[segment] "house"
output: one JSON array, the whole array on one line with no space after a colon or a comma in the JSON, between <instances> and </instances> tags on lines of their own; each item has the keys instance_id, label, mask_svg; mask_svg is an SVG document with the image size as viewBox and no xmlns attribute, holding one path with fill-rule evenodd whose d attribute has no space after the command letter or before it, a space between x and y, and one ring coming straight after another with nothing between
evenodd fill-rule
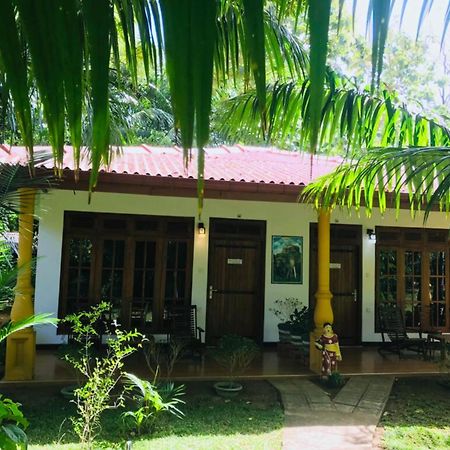
<instances>
[{"instance_id":1,"label":"house","mask_svg":"<svg viewBox=\"0 0 450 450\"><path fill-rule=\"evenodd\" d=\"M383 216L376 210L370 218L362 211L333 210L330 214L318 214L311 205L298 203L300 189L316 177L330 172L342 162L340 158L282 151L269 147L223 146L206 150L204 209L198 218L195 153L188 169L183 168L182 149L141 146L125 148L100 175L97 190L89 201L87 189L88 165L82 162L79 183L74 182L72 152L68 147L64 161L64 180L53 189L36 197L35 209L39 218L38 251L35 291L35 312L53 312L60 317L103 299L113 302L112 314L128 326L163 335L165 328L165 313L172 305L190 303L197 305L199 323L205 330L206 343L212 343L223 334L236 333L251 337L260 342L278 341L277 319L271 310L276 299L294 297L314 306L316 294L324 290L326 304L328 276L335 328L343 344L354 345L381 340L376 325L377 302L382 301L398 302L403 309L408 326L446 330L450 329L449 266L449 221L444 213L432 212L425 226L421 214L413 219L407 206L398 213L389 209ZM36 344L59 344L65 338L61 329L42 327L37 330ZM0 161L13 163L27 159L23 148L1 146ZM52 160L38 167L43 173L52 170Z\"/></svg>"}]
</instances>

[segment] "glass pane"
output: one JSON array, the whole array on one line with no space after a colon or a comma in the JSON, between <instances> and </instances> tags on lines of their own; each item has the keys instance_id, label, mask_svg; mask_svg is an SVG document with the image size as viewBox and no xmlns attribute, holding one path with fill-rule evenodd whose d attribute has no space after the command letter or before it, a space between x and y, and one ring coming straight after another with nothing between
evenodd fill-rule
<instances>
[{"instance_id":1,"label":"glass pane","mask_svg":"<svg viewBox=\"0 0 450 450\"><path fill-rule=\"evenodd\" d=\"M153 297L154 287L154 272L152 271L147 271L145 275L145 286L144 295L146 298L151 297Z\"/></svg>"},{"instance_id":2,"label":"glass pane","mask_svg":"<svg viewBox=\"0 0 450 450\"><path fill-rule=\"evenodd\" d=\"M135 268L143 268L144 266L144 258L145 246L145 242L141 241L137 241L136 243L135 254Z\"/></svg>"},{"instance_id":3,"label":"glass pane","mask_svg":"<svg viewBox=\"0 0 450 450\"><path fill-rule=\"evenodd\" d=\"M380 251L380 275L386 275L388 272L388 253L385 251Z\"/></svg>"},{"instance_id":4,"label":"glass pane","mask_svg":"<svg viewBox=\"0 0 450 450\"><path fill-rule=\"evenodd\" d=\"M411 275L413 272L413 267L414 261L413 256L413 252L409 251L406 251L405 254L405 274L407 275Z\"/></svg>"},{"instance_id":5,"label":"glass pane","mask_svg":"<svg viewBox=\"0 0 450 450\"><path fill-rule=\"evenodd\" d=\"M438 274L441 275L445 275L445 267L446 263L445 259L446 253L442 251L440 253L439 251L438 266Z\"/></svg>"},{"instance_id":6,"label":"glass pane","mask_svg":"<svg viewBox=\"0 0 450 450\"><path fill-rule=\"evenodd\" d=\"M177 242L175 241L168 241L167 244L167 256L166 267L169 268L175 268L176 257L177 251Z\"/></svg>"},{"instance_id":7,"label":"glass pane","mask_svg":"<svg viewBox=\"0 0 450 450\"><path fill-rule=\"evenodd\" d=\"M149 268L154 268L155 266L156 247L156 243L152 241L148 241L150 242L147 242L146 256L146 267Z\"/></svg>"},{"instance_id":8,"label":"glass pane","mask_svg":"<svg viewBox=\"0 0 450 450\"><path fill-rule=\"evenodd\" d=\"M390 278L388 282L389 290L389 296L390 296L389 300L396 300L397 294L397 280L393 278Z\"/></svg>"},{"instance_id":9,"label":"glass pane","mask_svg":"<svg viewBox=\"0 0 450 450\"><path fill-rule=\"evenodd\" d=\"M89 269L85 269L80 272L79 287L79 296L82 297L87 297L88 295L89 289L90 271Z\"/></svg>"},{"instance_id":10,"label":"glass pane","mask_svg":"<svg viewBox=\"0 0 450 450\"><path fill-rule=\"evenodd\" d=\"M420 276L421 274L421 260L422 254L419 252L413 252L414 262L414 273L416 276Z\"/></svg>"},{"instance_id":11,"label":"glass pane","mask_svg":"<svg viewBox=\"0 0 450 450\"><path fill-rule=\"evenodd\" d=\"M107 300L109 299L111 295L112 281L112 271L110 270L103 270L102 273L102 283L101 292L102 300Z\"/></svg>"},{"instance_id":12,"label":"glass pane","mask_svg":"<svg viewBox=\"0 0 450 450\"><path fill-rule=\"evenodd\" d=\"M125 242L122 240L117 240L119 241L115 241L115 259L114 264L116 268L123 268L124 264L124 252Z\"/></svg>"},{"instance_id":13,"label":"glass pane","mask_svg":"<svg viewBox=\"0 0 450 450\"><path fill-rule=\"evenodd\" d=\"M171 271L167 271L166 273L165 294L165 298L171 298L175 297L175 285L176 281L175 276L175 272Z\"/></svg>"},{"instance_id":14,"label":"glass pane","mask_svg":"<svg viewBox=\"0 0 450 450\"><path fill-rule=\"evenodd\" d=\"M104 241L103 250L103 266L104 268L109 267L109 268L113 267L114 242L114 241L110 240L106 240Z\"/></svg>"},{"instance_id":15,"label":"glass pane","mask_svg":"<svg viewBox=\"0 0 450 450\"><path fill-rule=\"evenodd\" d=\"M183 269L187 268L186 267L187 261L187 243L185 242L179 242L178 245L178 268Z\"/></svg>"},{"instance_id":16,"label":"glass pane","mask_svg":"<svg viewBox=\"0 0 450 450\"><path fill-rule=\"evenodd\" d=\"M112 294L113 298L121 298L122 296L123 275L123 271L115 271L113 275L113 285Z\"/></svg>"},{"instance_id":17,"label":"glass pane","mask_svg":"<svg viewBox=\"0 0 450 450\"><path fill-rule=\"evenodd\" d=\"M141 271L135 271L134 275L133 292L133 296L136 297L142 297L143 281L143 272Z\"/></svg>"},{"instance_id":18,"label":"glass pane","mask_svg":"<svg viewBox=\"0 0 450 450\"><path fill-rule=\"evenodd\" d=\"M185 297L185 291L186 273L183 271L179 271L178 273L177 282L178 298L184 299Z\"/></svg>"},{"instance_id":19,"label":"glass pane","mask_svg":"<svg viewBox=\"0 0 450 450\"><path fill-rule=\"evenodd\" d=\"M78 270L76 269L69 269L68 276L69 277L68 282L68 296L71 297L76 297L78 293Z\"/></svg>"}]
</instances>

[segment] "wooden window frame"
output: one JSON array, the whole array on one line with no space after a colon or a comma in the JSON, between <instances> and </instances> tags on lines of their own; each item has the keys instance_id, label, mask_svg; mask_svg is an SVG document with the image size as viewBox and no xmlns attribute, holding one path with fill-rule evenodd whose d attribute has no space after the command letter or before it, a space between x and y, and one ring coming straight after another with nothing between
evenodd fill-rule
<instances>
[{"instance_id":1,"label":"wooden window frame","mask_svg":"<svg viewBox=\"0 0 450 450\"><path fill-rule=\"evenodd\" d=\"M376 244L375 285L375 332L380 332L378 324L378 310L380 291L380 253L384 250L395 250L397 261L397 283L396 304L403 309L405 304L405 251L421 252L421 296L420 300L421 310L421 329L427 331L446 331L450 330L450 300L449 296L450 282L450 251L448 231L444 229L411 228L399 227L376 227L376 232L377 240ZM445 263L445 284L446 288L445 295L446 314L445 317L446 325L440 327L431 325L428 311L431 306L429 284L431 279L430 272L430 252L444 252L446 260ZM385 233L392 233L392 236L397 235L397 239L387 240L379 239ZM407 240L406 235L415 233L421 238L418 240ZM441 242L431 239L433 233L440 234L444 237ZM407 327L411 329L419 331L419 327Z\"/></svg>"},{"instance_id":2,"label":"wooden window frame","mask_svg":"<svg viewBox=\"0 0 450 450\"><path fill-rule=\"evenodd\" d=\"M69 245L71 239L88 239L92 242L92 246L88 305L92 306L99 302L102 282L103 258L103 245L105 240L124 240L124 264L122 285L121 318L124 327L129 327L131 322L131 312L133 297L134 269L136 248L136 243L142 241L152 241L156 242L155 255L155 267L152 312L153 317L151 329L144 330L152 333L165 332L164 311L166 271L166 251L169 241L182 241L187 243L186 251L185 280L185 291L184 304L191 305L192 286L193 248L194 241L195 221L193 217L136 215L105 213L85 213L73 211L65 211L60 278L60 290L58 310L58 317L63 318L68 312ZM126 225L121 229L112 229L105 226L107 221L122 221ZM78 227L75 223L78 218L90 222L94 226ZM139 229L138 223L156 224L154 229ZM64 334L68 331L63 325L58 328L59 334Z\"/></svg>"}]
</instances>

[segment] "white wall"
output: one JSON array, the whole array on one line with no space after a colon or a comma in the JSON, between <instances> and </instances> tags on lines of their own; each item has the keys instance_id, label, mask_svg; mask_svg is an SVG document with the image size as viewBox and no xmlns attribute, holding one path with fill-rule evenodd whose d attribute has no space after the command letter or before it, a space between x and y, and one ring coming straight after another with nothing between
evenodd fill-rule
<instances>
[{"instance_id":1,"label":"white wall","mask_svg":"<svg viewBox=\"0 0 450 450\"><path fill-rule=\"evenodd\" d=\"M309 223L318 221L312 206L284 203L205 199L202 217L208 229L209 217L236 218L262 220L267 221L264 327L264 341L269 342L278 340L277 321L270 309L277 298L294 297L301 299L304 304L308 304L309 256ZM63 226L64 210L95 212L183 216L195 217L197 213L197 200L193 198L162 197L126 194L95 193L89 205L86 192L59 191L55 190L48 194L40 196L37 201L37 212L40 217L35 302L36 312L52 312L56 314L58 309L59 283ZM362 334L362 341L377 341L380 337L374 333L375 258L375 242L368 239L365 231L378 225L389 226L422 227L423 223L421 216L412 221L409 211L402 211L397 220L394 212L390 211L383 217L376 211L370 219L362 212L349 214L345 211L334 211L331 219L332 223L363 224L363 259L362 263L363 283L362 299L363 303ZM303 236L304 249L303 264L303 285L293 285L271 284L271 235L294 235ZM204 327L206 311L208 235L200 236L195 232L193 271L192 302L198 305L199 325ZM57 335L54 327L38 327L37 332L37 344L60 343L63 338ZM428 228L449 228L449 221L443 213L432 213L427 223Z\"/></svg>"}]
</instances>

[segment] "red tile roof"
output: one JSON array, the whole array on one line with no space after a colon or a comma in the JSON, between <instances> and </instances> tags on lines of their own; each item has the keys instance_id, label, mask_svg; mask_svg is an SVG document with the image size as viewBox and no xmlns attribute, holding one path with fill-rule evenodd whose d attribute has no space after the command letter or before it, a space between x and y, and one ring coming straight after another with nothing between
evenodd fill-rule
<instances>
[{"instance_id":1,"label":"red tile roof","mask_svg":"<svg viewBox=\"0 0 450 450\"><path fill-rule=\"evenodd\" d=\"M313 179L330 172L343 161L337 157L313 156L307 153L284 151L272 147L232 146L225 146L206 148L205 163L205 179L217 181L232 181L250 183L260 183L282 185L306 185ZM197 175L196 158L196 151L193 150L192 159L187 170L183 165L182 150L177 147L154 147L147 145L125 147L114 157L109 167L103 169L104 172L124 174L195 179ZM24 147L11 147L4 145L0 145L0 162L13 163L26 163L27 157ZM68 146L65 148L64 169L73 170L72 148ZM89 171L89 164L86 157L81 162L80 167L81 171ZM52 159L38 167L50 169L54 166ZM45 151L50 152L50 148L36 146L34 151Z\"/></svg>"}]
</instances>

